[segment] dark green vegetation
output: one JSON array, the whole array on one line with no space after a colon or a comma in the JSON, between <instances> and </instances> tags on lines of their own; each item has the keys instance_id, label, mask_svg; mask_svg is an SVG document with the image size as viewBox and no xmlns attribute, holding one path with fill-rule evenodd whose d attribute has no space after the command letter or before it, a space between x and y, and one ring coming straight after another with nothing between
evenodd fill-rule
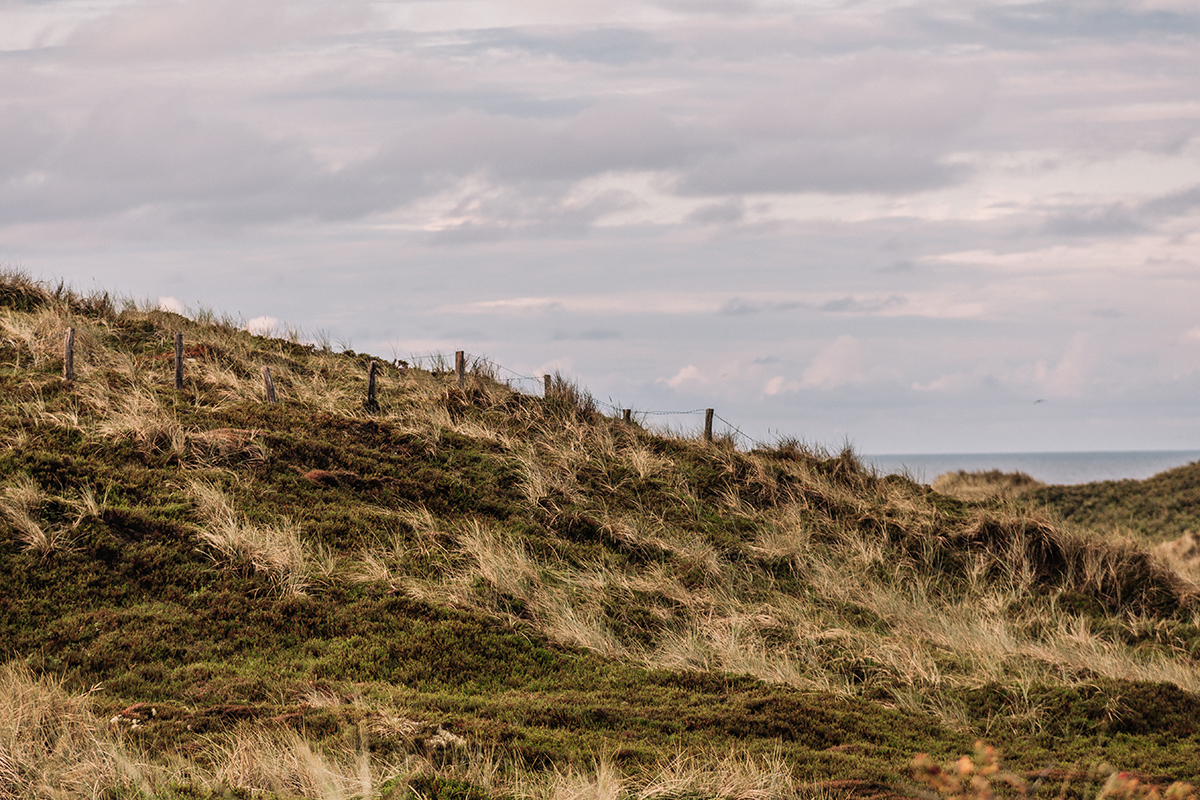
<instances>
[{"instance_id":1,"label":"dark green vegetation","mask_svg":"<svg viewBox=\"0 0 1200 800\"><path fill-rule=\"evenodd\" d=\"M1031 501L1045 504L1065 519L1081 526L1093 528L1128 529L1153 542L1161 542L1177 538L1186 533L1200 531L1200 461L1163 472L1145 480L1108 481L1070 486L1047 486L1034 490L1027 496Z\"/></svg>"},{"instance_id":2,"label":"dark green vegetation","mask_svg":"<svg viewBox=\"0 0 1200 800\"><path fill-rule=\"evenodd\" d=\"M1195 588L1135 544L1064 529L1057 519L1000 503L963 503L897 476L873 476L849 452L828 455L788 443L754 452L659 433L603 416L585 394L560 379L547 399L514 393L478 365L462 388L448 372L384 368L378 409L364 409L367 359L286 340L252 337L226 321L114 305L108 296L81 297L8 274L0 284L0 501L0 634L14 687L67 708L96 741L94 781L75 782L35 746L19 751L20 732L0 727L0 787L107 785L113 796L246 796L249 788L332 797L368 783L376 796L477 799L495 794L552 797L568 775L617 770L628 795L853 794L905 793L915 752L957 757L982 735L1004 750L1012 770L1066 774L1037 792L1092 797L1106 761L1155 779L1200 781L1200 701L1195 694L1200 637ZM172 389L173 332L188 342L187 383L182 393ZM15 661L62 681L83 709L14 670ZM77 327L76 382L61 379L62 333ZM126 777L102 755L118 745L142 766ZM346 780L322 790L316 763L345 768ZM263 403L259 369L273 371L281 403ZM279 753L312 755L303 769Z\"/></svg>"}]
</instances>

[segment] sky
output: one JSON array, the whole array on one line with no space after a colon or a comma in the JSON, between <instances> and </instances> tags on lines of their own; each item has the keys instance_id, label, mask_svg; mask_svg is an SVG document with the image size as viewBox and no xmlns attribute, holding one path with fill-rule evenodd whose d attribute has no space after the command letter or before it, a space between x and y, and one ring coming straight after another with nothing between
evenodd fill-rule
<instances>
[{"instance_id":1,"label":"sky","mask_svg":"<svg viewBox=\"0 0 1200 800\"><path fill-rule=\"evenodd\" d=\"M719 433L731 424L750 441L798 440L867 453L1200 449L1200 4L1185 2L943 2L736 0L391 0L0 0L0 265L86 291L101 289L189 314L214 309L260 331L299 330L306 337L390 360L460 350L495 362L515 385L537 393L536 376L557 370L604 402L639 412L716 408ZM647 415L647 422L693 432L704 419L698 415Z\"/></svg>"}]
</instances>

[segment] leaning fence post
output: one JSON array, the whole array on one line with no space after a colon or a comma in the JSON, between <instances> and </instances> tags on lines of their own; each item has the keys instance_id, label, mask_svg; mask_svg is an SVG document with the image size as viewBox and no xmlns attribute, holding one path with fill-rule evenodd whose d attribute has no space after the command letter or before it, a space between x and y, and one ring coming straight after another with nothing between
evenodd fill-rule
<instances>
[{"instance_id":1,"label":"leaning fence post","mask_svg":"<svg viewBox=\"0 0 1200 800\"><path fill-rule=\"evenodd\" d=\"M548 398L551 394L552 390L552 376L547 374L548 375L544 375L544 396Z\"/></svg>"},{"instance_id":2,"label":"leaning fence post","mask_svg":"<svg viewBox=\"0 0 1200 800\"><path fill-rule=\"evenodd\" d=\"M632 423L632 410L627 408L623 410L623 419L625 423Z\"/></svg>"},{"instance_id":3,"label":"leaning fence post","mask_svg":"<svg viewBox=\"0 0 1200 800\"><path fill-rule=\"evenodd\" d=\"M463 389L465 382L465 352L460 350L455 352L455 367L457 378L458 388Z\"/></svg>"},{"instance_id":4,"label":"leaning fence post","mask_svg":"<svg viewBox=\"0 0 1200 800\"><path fill-rule=\"evenodd\" d=\"M274 405L277 401L275 388L269 367L264 365L262 368L262 373L267 403Z\"/></svg>"},{"instance_id":5,"label":"leaning fence post","mask_svg":"<svg viewBox=\"0 0 1200 800\"><path fill-rule=\"evenodd\" d=\"M368 410L374 411L378 410L378 404L376 394L376 383L378 368L378 362L372 361L369 368L368 379L367 401L365 405Z\"/></svg>"},{"instance_id":6,"label":"leaning fence post","mask_svg":"<svg viewBox=\"0 0 1200 800\"><path fill-rule=\"evenodd\" d=\"M706 441L711 442L713 439L712 429L713 425L714 409L709 408L705 410L705 424L704 437Z\"/></svg>"},{"instance_id":7,"label":"leaning fence post","mask_svg":"<svg viewBox=\"0 0 1200 800\"><path fill-rule=\"evenodd\" d=\"M183 390L183 334L176 331L174 340L175 350L175 374L174 381L176 390Z\"/></svg>"},{"instance_id":8,"label":"leaning fence post","mask_svg":"<svg viewBox=\"0 0 1200 800\"><path fill-rule=\"evenodd\" d=\"M68 382L72 382L75 380L74 359L75 327L69 327L66 332L64 344L64 358L63 377Z\"/></svg>"}]
</instances>

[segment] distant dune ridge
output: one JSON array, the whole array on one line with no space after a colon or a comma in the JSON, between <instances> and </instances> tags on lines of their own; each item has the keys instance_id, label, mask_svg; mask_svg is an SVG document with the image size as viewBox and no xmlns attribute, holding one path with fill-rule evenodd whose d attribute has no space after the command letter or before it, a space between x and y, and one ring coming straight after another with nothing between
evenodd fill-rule
<instances>
[{"instance_id":1,"label":"distant dune ridge","mask_svg":"<svg viewBox=\"0 0 1200 800\"><path fill-rule=\"evenodd\" d=\"M1175 538L1160 540L1175 533L1181 526L1195 524L1197 488L1200 484L1200 464L1194 463L1160 473L1145 481L1107 481L1075 487L1051 487L1021 472L981 471L970 472L961 470L940 475L931 485L936 491L963 500L1011 499L1036 492L1031 499L1045 501L1066 517L1082 517L1093 523L1121 528L1114 520L1125 520L1129 529L1135 530L1151 542L1157 541L1152 552L1181 575L1193 581L1200 581L1200 532L1194 529L1186 530Z\"/></svg>"},{"instance_id":2,"label":"distant dune ridge","mask_svg":"<svg viewBox=\"0 0 1200 800\"><path fill-rule=\"evenodd\" d=\"M931 485L938 492L966 501L996 498L1003 499L1011 499L1046 485L1022 472L1003 472L999 470L969 472L964 469L939 475Z\"/></svg>"},{"instance_id":3,"label":"distant dune ridge","mask_svg":"<svg viewBox=\"0 0 1200 800\"><path fill-rule=\"evenodd\" d=\"M290 332L281 337L254 335L239 321L203 311L194 318L98 292L85 295L10 271L0 275L0 643L0 798L387 798L391 800L793 798L1161 797L1173 781L1200 783L1200 593L1194 580L1198 464L1139 481L1059 487L1000 472L943 475L931 486L869 469L852 450L828 451L790 439L744 451L728 439L664 432L606 414L586 390L557 374L544 395L519 392L482 359L460 381L447 364L405 369ZM74 375L64 376L66 330L75 329ZM182 389L175 385L175 334L184 336ZM262 369L270 368L278 401L266 402ZM1195 796L1188 786L1175 786L1173 800Z\"/></svg>"}]
</instances>

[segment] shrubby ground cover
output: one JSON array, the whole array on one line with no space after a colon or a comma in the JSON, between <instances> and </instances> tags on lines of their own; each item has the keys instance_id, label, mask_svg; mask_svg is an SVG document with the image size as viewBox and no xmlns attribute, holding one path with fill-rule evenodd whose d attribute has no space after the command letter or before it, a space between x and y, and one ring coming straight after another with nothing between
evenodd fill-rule
<instances>
[{"instance_id":1,"label":"shrubby ground cover","mask_svg":"<svg viewBox=\"0 0 1200 800\"><path fill-rule=\"evenodd\" d=\"M1177 531L1200 475L1194 466L1143 484L1179 515L1132 502L1137 487L1031 487L1013 476L982 476L965 500L898 476L874 475L850 451L831 453L787 441L749 451L608 418L583 390L558 376L548 397L522 395L477 362L461 387L450 370L381 366L377 408L364 407L370 358L289 337L263 339L207 311L189 318L96 294L85 296L8 272L0 283L0 599L0 637L7 661L0 674L0 793L14 796L207 797L229 796L442 798L906 796L921 790L982 797L986 791L1092 798L1200 779L1200 616L1188 566L1151 549ZM182 392L173 388L174 332L185 334L186 378ZM75 381L62 379L63 332L76 328ZM1117 508L1111 518L1081 517L1082 497ZM281 402L264 402L261 367L270 367ZM996 745L1005 765L984 750L961 772L977 738Z\"/></svg>"}]
</instances>

